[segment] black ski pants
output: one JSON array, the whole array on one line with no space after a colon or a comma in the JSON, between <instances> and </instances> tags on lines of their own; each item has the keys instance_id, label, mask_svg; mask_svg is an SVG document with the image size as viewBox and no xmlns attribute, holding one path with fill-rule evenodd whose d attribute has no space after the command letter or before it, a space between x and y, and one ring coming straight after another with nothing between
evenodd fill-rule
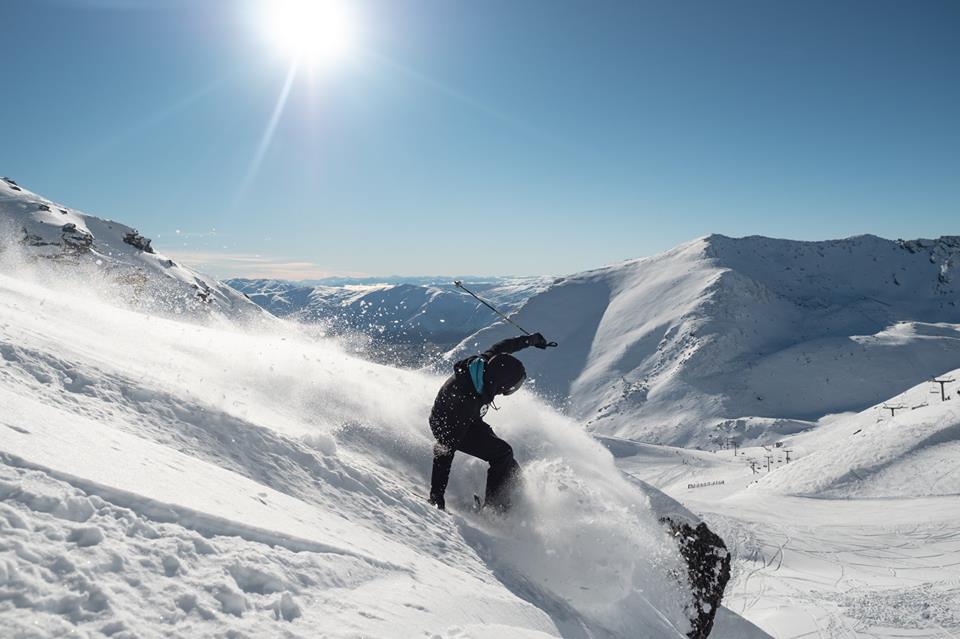
<instances>
[{"instance_id":1,"label":"black ski pants","mask_svg":"<svg viewBox=\"0 0 960 639\"><path fill-rule=\"evenodd\" d=\"M485 494L485 505L503 510L509 509L511 503L510 494L514 484L519 478L520 468L514 457L512 447L505 441L496 436L490 425L479 419L469 427L453 449L439 442L435 444L432 477L432 491L442 495L445 491L446 485L455 452L459 451L483 460L489 463ZM437 484L442 481L442 486Z\"/></svg>"}]
</instances>

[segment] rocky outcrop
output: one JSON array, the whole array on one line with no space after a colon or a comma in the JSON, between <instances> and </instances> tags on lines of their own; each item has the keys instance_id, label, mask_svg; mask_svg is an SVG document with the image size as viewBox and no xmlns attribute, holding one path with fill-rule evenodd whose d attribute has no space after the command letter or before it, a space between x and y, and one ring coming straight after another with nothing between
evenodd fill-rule
<instances>
[{"instance_id":1,"label":"rocky outcrop","mask_svg":"<svg viewBox=\"0 0 960 639\"><path fill-rule=\"evenodd\" d=\"M192 285L196 292L195 294L197 299L204 303L209 303L211 300L211 296L214 292L204 282L200 281Z\"/></svg>"},{"instance_id":2,"label":"rocky outcrop","mask_svg":"<svg viewBox=\"0 0 960 639\"><path fill-rule=\"evenodd\" d=\"M716 613L721 604L723 593L730 576L730 555L722 539L701 522L695 526L681 520L665 517L660 521L667 526L677 541L682 555L687 564L688 570L687 579L692 590L694 603L690 613L691 629L687 635L690 639L705 639L710 635Z\"/></svg>"},{"instance_id":3,"label":"rocky outcrop","mask_svg":"<svg viewBox=\"0 0 960 639\"><path fill-rule=\"evenodd\" d=\"M136 230L134 230L124 235L123 242L147 253L155 253L151 245L151 240L140 235Z\"/></svg>"},{"instance_id":4,"label":"rocky outcrop","mask_svg":"<svg viewBox=\"0 0 960 639\"><path fill-rule=\"evenodd\" d=\"M937 281L939 294L953 294L953 290L950 286L953 282L957 271L957 267L960 262L960 236L942 236L936 239L897 240L898 245L903 249L913 254L919 254L926 253L930 262L938 267Z\"/></svg>"},{"instance_id":5,"label":"rocky outcrop","mask_svg":"<svg viewBox=\"0 0 960 639\"><path fill-rule=\"evenodd\" d=\"M34 247L57 246L60 244L54 242L46 241L39 235L30 232L23 228L24 237L23 235L22 241L25 245Z\"/></svg>"},{"instance_id":6,"label":"rocky outcrop","mask_svg":"<svg viewBox=\"0 0 960 639\"><path fill-rule=\"evenodd\" d=\"M85 230L79 228L73 223L67 223L59 228L59 236L55 235L56 231L52 233L45 231L43 236L37 232L32 232L25 227L21 230L24 235L22 241L25 245L33 247L55 247L53 253L39 254L41 256L55 259L65 256L71 256L91 251L94 241L93 236Z\"/></svg>"},{"instance_id":7,"label":"rocky outcrop","mask_svg":"<svg viewBox=\"0 0 960 639\"><path fill-rule=\"evenodd\" d=\"M88 252L92 248L94 240L93 236L87 231L77 228L76 224L68 223L61 227L62 238L61 245L66 253L72 253L76 254Z\"/></svg>"},{"instance_id":8,"label":"rocky outcrop","mask_svg":"<svg viewBox=\"0 0 960 639\"><path fill-rule=\"evenodd\" d=\"M721 606L723 595L730 576L731 556L722 538L711 530L700 518L664 492L626 473L625 478L645 494L656 517L674 539L687 567L686 574L672 575L680 582L682 589L691 592L691 599L685 604L691 628L686 635L691 639L704 639L710 635L717 612ZM639 444L623 439L599 437L599 441L617 458L629 457L635 454Z\"/></svg>"}]
</instances>

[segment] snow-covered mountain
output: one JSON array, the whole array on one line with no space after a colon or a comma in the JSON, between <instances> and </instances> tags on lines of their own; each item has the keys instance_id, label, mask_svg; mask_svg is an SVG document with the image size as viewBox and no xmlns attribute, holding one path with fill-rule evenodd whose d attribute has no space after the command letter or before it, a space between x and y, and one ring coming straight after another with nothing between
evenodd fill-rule
<instances>
[{"instance_id":1,"label":"snow-covered mountain","mask_svg":"<svg viewBox=\"0 0 960 639\"><path fill-rule=\"evenodd\" d=\"M514 317L522 325L561 343L559 348L533 354L525 359L540 392L598 433L646 441L701 445L733 436L743 441L775 438L809 427L809 422L829 413L859 410L934 375L960 366L960 237L892 242L872 235L817 243L751 237L736 239L713 234L658 255L566 277L528 300ZM447 358L458 357L515 332L501 323L480 331L460 344Z\"/></svg>"},{"instance_id":2,"label":"snow-covered mountain","mask_svg":"<svg viewBox=\"0 0 960 639\"><path fill-rule=\"evenodd\" d=\"M359 331L395 342L415 342L454 343L494 322L498 318L474 299L453 286L451 281L432 281L428 283L376 283L327 285L276 280L254 280L235 278L226 282L274 315L306 322L326 324L333 332ZM508 312L515 310L532 295L546 288L552 278L538 277L524 277L469 281L471 288Z\"/></svg>"},{"instance_id":3,"label":"snow-covered mountain","mask_svg":"<svg viewBox=\"0 0 960 639\"><path fill-rule=\"evenodd\" d=\"M9 178L1 178L0 183L0 259L4 259L4 270L18 269L21 273L32 264L40 264L39 279L54 277L75 281L87 290L129 307L176 316L264 319L269 316L235 290L213 278L203 275L156 252L149 241L129 226L82 213L28 191Z\"/></svg>"},{"instance_id":4,"label":"snow-covered mountain","mask_svg":"<svg viewBox=\"0 0 960 639\"><path fill-rule=\"evenodd\" d=\"M955 565L960 561L957 462L960 457L960 318L956 302L958 238L893 242L869 236L819 243L710 236L659 255L555 280L475 284L477 291L515 312L519 322L560 342L560 348L520 354L537 380L485 417L513 447L525 471L518 511L503 520L468 509L484 482L485 463L458 455L444 514L425 503L432 443L425 417L444 375L393 368L354 357L341 344L285 322L195 322L194 317L258 317L263 311L229 287L177 265L167 265L132 228L61 208L6 181L0 188L4 244L0 253L0 636L206 636L530 638L703 637L749 639L773 636L941 636L960 627ZM252 282L269 303L306 308L313 293L355 322L349 330L408 323L428 334L476 310L432 282L384 285ZM631 441L617 436L703 445L731 440L748 447L710 452ZM480 329L457 350L470 352L514 331L499 324ZM927 377L947 378L945 402ZM569 408L565 417L530 389Z\"/></svg>"},{"instance_id":5,"label":"snow-covered mountain","mask_svg":"<svg viewBox=\"0 0 960 639\"><path fill-rule=\"evenodd\" d=\"M345 353L333 341L309 339L280 323L241 330L234 325L189 323L117 308L54 280L43 285L0 272L0 636L41 637L71 634L152 637L240 636L335 637L634 637L704 637L717 613L716 637L762 637L764 633L718 605L727 559L721 544L693 515L658 491L621 475L609 453L569 420L524 391L509 398L510 408L487 418L513 446L526 474L516 516L500 519L470 514L472 496L483 484L486 467L481 461L458 456L447 502L453 513L438 512L424 497L430 471L432 442L425 420L441 377L364 362Z\"/></svg>"},{"instance_id":6,"label":"snow-covered mountain","mask_svg":"<svg viewBox=\"0 0 960 639\"><path fill-rule=\"evenodd\" d=\"M380 360L418 365L435 357L473 333L493 323L498 318L491 311L452 284L453 278L415 278L408 282L379 283L367 280L342 280L332 283L231 279L227 283L276 316L322 326L329 334L366 336L372 341L361 349L368 356L382 351L384 355ZM509 278L462 278L470 288L507 312L512 312L531 296L545 289L553 279L545 277L513 277Z\"/></svg>"}]
</instances>

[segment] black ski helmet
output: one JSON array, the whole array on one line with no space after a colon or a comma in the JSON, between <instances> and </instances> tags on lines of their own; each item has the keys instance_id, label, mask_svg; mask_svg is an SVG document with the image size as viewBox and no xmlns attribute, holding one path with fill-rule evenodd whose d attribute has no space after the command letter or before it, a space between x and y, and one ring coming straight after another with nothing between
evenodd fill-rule
<instances>
[{"instance_id":1,"label":"black ski helmet","mask_svg":"<svg viewBox=\"0 0 960 639\"><path fill-rule=\"evenodd\" d=\"M485 386L491 389L494 394L510 395L517 391L522 385L526 377L526 371L521 361L509 354L498 354L489 360L485 366L484 379Z\"/></svg>"}]
</instances>

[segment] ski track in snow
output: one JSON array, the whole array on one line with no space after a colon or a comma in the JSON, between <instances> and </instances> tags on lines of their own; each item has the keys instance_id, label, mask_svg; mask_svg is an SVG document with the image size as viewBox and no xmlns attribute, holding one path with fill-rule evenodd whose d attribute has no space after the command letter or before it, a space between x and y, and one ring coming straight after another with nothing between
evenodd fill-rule
<instances>
[{"instance_id":1,"label":"ski track in snow","mask_svg":"<svg viewBox=\"0 0 960 639\"><path fill-rule=\"evenodd\" d=\"M760 487L785 485L777 476L799 478L804 466L798 463L782 464L757 484L747 459L767 453L761 449L741 449L736 459L730 449L712 453L653 446L623 444L618 463L624 471L656 485L700 515L725 540L733 556L732 573L723 604L777 638L957 637L960 633L960 506L955 495L921 497L930 484L916 483L911 498L829 498L776 494ZM843 440L863 418L875 422L875 413L871 408L861 416L848 417L820 427L824 432L796 436L798 440L817 438L821 445L844 449ZM863 477L873 492L890 486L882 473ZM723 479L723 484L689 490L692 482ZM825 473L825 468L806 463L812 473ZM938 407L942 415L951 415L952 405ZM923 424L924 416L917 412L913 418Z\"/></svg>"}]
</instances>

